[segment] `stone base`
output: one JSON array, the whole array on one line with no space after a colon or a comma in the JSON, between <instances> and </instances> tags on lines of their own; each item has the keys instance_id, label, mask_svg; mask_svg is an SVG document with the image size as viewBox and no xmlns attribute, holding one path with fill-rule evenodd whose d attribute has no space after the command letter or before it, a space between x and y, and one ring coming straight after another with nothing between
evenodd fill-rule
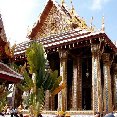
<instances>
[{"instance_id":1,"label":"stone base","mask_svg":"<svg viewBox=\"0 0 117 117\"><path fill-rule=\"evenodd\" d=\"M68 113L70 116L71 117L94 117L94 112L92 111L67 111L64 113ZM43 111L43 115L42 113L43 117L56 117L58 112L56 111Z\"/></svg>"},{"instance_id":2,"label":"stone base","mask_svg":"<svg viewBox=\"0 0 117 117\"><path fill-rule=\"evenodd\" d=\"M70 115L70 117L94 117L94 115ZM43 117L56 117L58 115L48 114L42 114Z\"/></svg>"}]
</instances>

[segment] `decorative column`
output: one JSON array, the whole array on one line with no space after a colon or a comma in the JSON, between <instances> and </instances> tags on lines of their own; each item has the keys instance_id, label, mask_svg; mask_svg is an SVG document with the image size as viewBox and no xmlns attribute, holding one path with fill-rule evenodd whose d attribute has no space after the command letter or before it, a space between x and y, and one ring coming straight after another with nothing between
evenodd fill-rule
<instances>
[{"instance_id":1,"label":"decorative column","mask_svg":"<svg viewBox=\"0 0 117 117\"><path fill-rule=\"evenodd\" d=\"M12 100L12 106L14 109L15 105L15 101L16 91L16 85L14 83L13 87Z\"/></svg>"},{"instance_id":2,"label":"decorative column","mask_svg":"<svg viewBox=\"0 0 117 117\"><path fill-rule=\"evenodd\" d=\"M101 74L100 59L100 45L99 44L95 45L97 44L92 44L91 48L92 54L92 106L94 113L97 112L102 112L102 95L101 80Z\"/></svg>"},{"instance_id":3,"label":"decorative column","mask_svg":"<svg viewBox=\"0 0 117 117\"><path fill-rule=\"evenodd\" d=\"M60 63L60 76L62 76L62 80L61 83L65 82L67 85L67 52L65 50L61 50L59 51ZM59 92L58 95L58 110L61 111L66 111L67 107L67 86L63 89L61 89L63 90Z\"/></svg>"},{"instance_id":4,"label":"decorative column","mask_svg":"<svg viewBox=\"0 0 117 117\"><path fill-rule=\"evenodd\" d=\"M48 89L45 93L45 110L49 110L49 105L50 99L49 101L50 97L50 94Z\"/></svg>"},{"instance_id":5,"label":"decorative column","mask_svg":"<svg viewBox=\"0 0 117 117\"><path fill-rule=\"evenodd\" d=\"M54 96L50 96L49 101L49 110L53 111L54 109L54 103L55 105L54 100Z\"/></svg>"},{"instance_id":6,"label":"decorative column","mask_svg":"<svg viewBox=\"0 0 117 117\"><path fill-rule=\"evenodd\" d=\"M73 63L73 77L72 90L73 94L72 92L72 109L75 110L81 110L82 108L82 78L81 73L82 75L81 70L82 72L81 67L82 63L81 62L81 57L77 56L78 57L74 58Z\"/></svg>"},{"instance_id":7,"label":"decorative column","mask_svg":"<svg viewBox=\"0 0 117 117\"><path fill-rule=\"evenodd\" d=\"M112 97L111 82L110 67L111 63L110 58L110 54L108 53L104 53L102 57L103 59L103 69L104 83L104 111L107 112L112 112Z\"/></svg>"},{"instance_id":8,"label":"decorative column","mask_svg":"<svg viewBox=\"0 0 117 117\"><path fill-rule=\"evenodd\" d=\"M114 85L114 102L115 110L117 110L117 63L114 63L113 66L113 73Z\"/></svg>"},{"instance_id":9,"label":"decorative column","mask_svg":"<svg viewBox=\"0 0 117 117\"><path fill-rule=\"evenodd\" d=\"M78 102L77 97L78 99L78 92L77 94L78 90L78 75L77 62L77 57L73 59L73 77L72 90L72 108L73 110L77 110L78 106Z\"/></svg>"},{"instance_id":10,"label":"decorative column","mask_svg":"<svg viewBox=\"0 0 117 117\"><path fill-rule=\"evenodd\" d=\"M77 91L78 95L78 110L82 110L82 64L81 57L80 55L77 59L77 69L78 73L77 71L78 75L78 83L77 88L78 86L78 93Z\"/></svg>"}]
</instances>

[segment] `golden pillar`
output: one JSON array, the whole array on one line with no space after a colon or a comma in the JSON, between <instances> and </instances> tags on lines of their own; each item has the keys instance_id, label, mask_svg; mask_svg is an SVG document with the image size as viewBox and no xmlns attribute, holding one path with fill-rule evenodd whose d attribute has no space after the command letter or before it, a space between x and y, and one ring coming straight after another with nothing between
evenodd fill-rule
<instances>
[{"instance_id":1,"label":"golden pillar","mask_svg":"<svg viewBox=\"0 0 117 117\"><path fill-rule=\"evenodd\" d=\"M92 56L92 108L94 112L102 112L102 94L101 79L101 74L100 59L100 46L101 45L97 44L98 45L94 44L91 46Z\"/></svg>"},{"instance_id":2,"label":"golden pillar","mask_svg":"<svg viewBox=\"0 0 117 117\"><path fill-rule=\"evenodd\" d=\"M113 100L114 102L115 110L117 110L117 63L114 63L113 66L113 75L114 87L114 96Z\"/></svg>"},{"instance_id":3,"label":"golden pillar","mask_svg":"<svg viewBox=\"0 0 117 117\"><path fill-rule=\"evenodd\" d=\"M110 55L109 53L105 53L102 55L103 61L103 69L104 83L104 95L103 93L104 97L104 111L107 112L112 112L112 97L111 82L110 67L111 66Z\"/></svg>"},{"instance_id":4,"label":"golden pillar","mask_svg":"<svg viewBox=\"0 0 117 117\"><path fill-rule=\"evenodd\" d=\"M63 82L67 84L67 52L68 51L62 50L59 51L60 63L60 76L62 76L62 80L61 83L63 83ZM63 90L62 88L62 92L61 90L58 94L58 110L61 111L66 111L67 109L67 85L66 86Z\"/></svg>"}]
</instances>

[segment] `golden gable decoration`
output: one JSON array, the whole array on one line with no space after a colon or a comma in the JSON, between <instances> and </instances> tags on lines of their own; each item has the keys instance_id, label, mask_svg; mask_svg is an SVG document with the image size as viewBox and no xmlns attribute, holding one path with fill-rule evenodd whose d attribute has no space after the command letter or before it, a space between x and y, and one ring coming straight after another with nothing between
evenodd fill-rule
<instances>
[{"instance_id":1,"label":"golden gable decoration","mask_svg":"<svg viewBox=\"0 0 117 117\"><path fill-rule=\"evenodd\" d=\"M35 25L32 30L35 30L30 32L32 33L29 33L28 37L32 39L32 37L36 39L44 38L52 35L59 34L72 30L76 28L80 28L81 30L84 29L89 30L89 28L83 18L81 18L77 15L73 6L73 4L71 10L67 9L67 6L66 6L64 1L63 0L61 1L62 5L61 5L56 2L52 0L49 0L44 10L40 16L37 23ZM71 3L72 5L72 2Z\"/></svg>"}]
</instances>

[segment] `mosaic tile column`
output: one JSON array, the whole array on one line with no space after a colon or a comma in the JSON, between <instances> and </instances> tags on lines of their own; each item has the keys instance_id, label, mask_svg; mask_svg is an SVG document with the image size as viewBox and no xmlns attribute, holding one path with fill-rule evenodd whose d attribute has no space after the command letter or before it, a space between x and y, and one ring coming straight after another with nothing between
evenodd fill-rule
<instances>
[{"instance_id":1,"label":"mosaic tile column","mask_svg":"<svg viewBox=\"0 0 117 117\"><path fill-rule=\"evenodd\" d=\"M14 83L13 87L12 100L12 106L14 109L15 105L15 97L16 89L16 85Z\"/></svg>"},{"instance_id":2,"label":"mosaic tile column","mask_svg":"<svg viewBox=\"0 0 117 117\"><path fill-rule=\"evenodd\" d=\"M102 112L102 95L101 80L101 75L100 60L100 45L93 44L91 47L92 55L92 107L94 112Z\"/></svg>"},{"instance_id":3,"label":"mosaic tile column","mask_svg":"<svg viewBox=\"0 0 117 117\"><path fill-rule=\"evenodd\" d=\"M48 89L45 93L45 110L49 110L49 105L50 99L49 101L50 97L50 94Z\"/></svg>"},{"instance_id":4,"label":"mosaic tile column","mask_svg":"<svg viewBox=\"0 0 117 117\"><path fill-rule=\"evenodd\" d=\"M50 106L49 107L52 112L54 109L54 103L55 105L54 100L54 96L51 96L49 100L50 102Z\"/></svg>"},{"instance_id":5,"label":"mosaic tile column","mask_svg":"<svg viewBox=\"0 0 117 117\"><path fill-rule=\"evenodd\" d=\"M114 63L113 66L113 73L114 85L114 102L115 110L117 110L117 63Z\"/></svg>"},{"instance_id":6,"label":"mosaic tile column","mask_svg":"<svg viewBox=\"0 0 117 117\"><path fill-rule=\"evenodd\" d=\"M60 63L60 76L62 76L62 80L61 83L65 82L67 85L67 52L63 50L64 51L60 50L62 51L59 51ZM66 86L63 90L58 93L58 110L63 111L65 111L67 108L67 88Z\"/></svg>"},{"instance_id":7,"label":"mosaic tile column","mask_svg":"<svg viewBox=\"0 0 117 117\"><path fill-rule=\"evenodd\" d=\"M78 95L78 102L77 100L78 104L78 110L82 110L82 64L81 57L80 55L77 59L77 64L78 78L78 83L77 88L78 86L78 93L77 91Z\"/></svg>"},{"instance_id":8,"label":"mosaic tile column","mask_svg":"<svg viewBox=\"0 0 117 117\"><path fill-rule=\"evenodd\" d=\"M77 61L77 56L73 61L73 76L72 89L72 108L73 110L77 110L78 108L78 74Z\"/></svg>"},{"instance_id":9,"label":"mosaic tile column","mask_svg":"<svg viewBox=\"0 0 117 117\"><path fill-rule=\"evenodd\" d=\"M74 58L73 63L73 76L72 91L73 91L72 96L72 109L75 110L82 110L82 72L81 65L82 67L81 58L80 56L76 56L78 57Z\"/></svg>"},{"instance_id":10,"label":"mosaic tile column","mask_svg":"<svg viewBox=\"0 0 117 117\"><path fill-rule=\"evenodd\" d=\"M103 69L104 83L104 111L107 112L112 112L112 97L111 82L110 67L111 63L110 58L110 54L108 53L104 53L102 57L103 59Z\"/></svg>"}]
</instances>

